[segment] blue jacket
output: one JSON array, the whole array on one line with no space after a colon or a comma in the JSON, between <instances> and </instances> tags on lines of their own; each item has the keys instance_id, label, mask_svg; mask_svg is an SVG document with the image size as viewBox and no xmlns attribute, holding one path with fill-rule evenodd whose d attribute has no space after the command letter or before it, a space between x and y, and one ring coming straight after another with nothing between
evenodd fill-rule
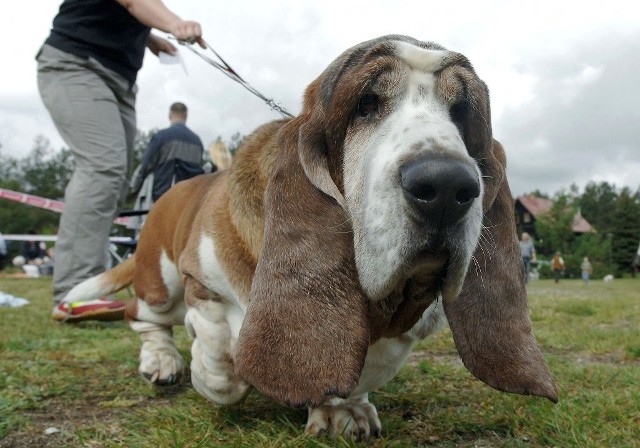
<instances>
[{"instance_id":1,"label":"blue jacket","mask_svg":"<svg viewBox=\"0 0 640 448\"><path fill-rule=\"evenodd\" d=\"M201 166L203 151L203 146L200 138L183 123L175 123L169 127L158 132L151 140L143 156L140 168L132 182L132 190L138 191L144 180L150 173L154 174L152 195L154 202L175 183L203 173Z\"/></svg>"}]
</instances>

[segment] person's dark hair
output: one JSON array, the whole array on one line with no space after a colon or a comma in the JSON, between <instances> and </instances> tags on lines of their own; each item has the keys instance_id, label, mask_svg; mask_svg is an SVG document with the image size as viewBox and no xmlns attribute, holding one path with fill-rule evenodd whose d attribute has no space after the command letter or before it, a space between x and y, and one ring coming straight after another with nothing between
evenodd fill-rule
<instances>
[{"instance_id":1,"label":"person's dark hair","mask_svg":"<svg viewBox=\"0 0 640 448\"><path fill-rule=\"evenodd\" d=\"M181 115L186 115L187 113L187 107L184 103L178 102L174 102L170 107L170 113Z\"/></svg>"}]
</instances>

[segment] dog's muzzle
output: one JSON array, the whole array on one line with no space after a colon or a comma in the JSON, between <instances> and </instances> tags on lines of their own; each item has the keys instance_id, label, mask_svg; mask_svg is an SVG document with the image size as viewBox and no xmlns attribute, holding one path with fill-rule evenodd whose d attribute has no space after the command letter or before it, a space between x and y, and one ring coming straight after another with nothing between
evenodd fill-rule
<instances>
[{"instance_id":1,"label":"dog's muzzle","mask_svg":"<svg viewBox=\"0 0 640 448\"><path fill-rule=\"evenodd\" d=\"M425 224L441 229L457 222L467 213L473 202L481 193L480 183L477 172L472 165L464 161L450 158L437 154L431 154L405 164L400 168L401 184L405 198L416 210L420 218Z\"/></svg>"}]
</instances>

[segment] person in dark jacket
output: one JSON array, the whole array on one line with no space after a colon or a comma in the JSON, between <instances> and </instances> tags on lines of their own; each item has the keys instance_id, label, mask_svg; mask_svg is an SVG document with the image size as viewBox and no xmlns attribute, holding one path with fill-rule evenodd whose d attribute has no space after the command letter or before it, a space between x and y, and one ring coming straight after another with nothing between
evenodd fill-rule
<instances>
[{"instance_id":1,"label":"person in dark jacket","mask_svg":"<svg viewBox=\"0 0 640 448\"><path fill-rule=\"evenodd\" d=\"M123 318L125 303L101 299L80 305L64 303L64 297L77 284L104 271L108 261L107 250L112 222L127 195L136 133L136 80L147 47L157 56L160 52L175 54L177 50L174 45L150 32L152 27L171 34L178 39L197 43L206 49L199 22L182 19L166 7L161 0L64 0L54 20L51 31L37 55L39 91L57 129L74 156L75 166L72 177L65 191L65 207L60 222L56 250L53 285L53 319L66 322L88 319L105 319Z\"/></svg>"},{"instance_id":2,"label":"person in dark jacket","mask_svg":"<svg viewBox=\"0 0 640 448\"><path fill-rule=\"evenodd\" d=\"M25 258L25 262L29 263L33 262L38 259L42 259L46 254L46 245L42 242L35 239L36 232L32 230L27 233L34 236L33 240L22 241L21 246L21 255Z\"/></svg>"},{"instance_id":3,"label":"person in dark jacket","mask_svg":"<svg viewBox=\"0 0 640 448\"><path fill-rule=\"evenodd\" d=\"M179 101L170 106L169 116L170 126L157 132L151 140L143 156L141 163L134 176L131 183L131 188L133 192L139 191L145 179L152 174L152 201L154 202L172 186L176 183L204 173L201 166L204 148L200 138L186 126L188 111L186 106Z\"/></svg>"},{"instance_id":4,"label":"person in dark jacket","mask_svg":"<svg viewBox=\"0 0 640 448\"><path fill-rule=\"evenodd\" d=\"M4 269L8 256L8 251L6 243L3 237L2 238L2 234L0 231L0 271Z\"/></svg>"}]
</instances>

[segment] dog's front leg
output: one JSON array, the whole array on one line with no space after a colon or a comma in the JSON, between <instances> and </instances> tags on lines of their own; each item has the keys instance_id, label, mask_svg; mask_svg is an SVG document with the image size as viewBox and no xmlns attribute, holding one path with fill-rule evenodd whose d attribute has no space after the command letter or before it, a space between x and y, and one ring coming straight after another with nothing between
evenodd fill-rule
<instances>
[{"instance_id":1,"label":"dog's front leg","mask_svg":"<svg viewBox=\"0 0 640 448\"><path fill-rule=\"evenodd\" d=\"M437 329L444 321L441 302L435 303L426 310L418 324L410 331L394 338L381 339L370 347L367 355L358 386L347 399L334 398L329 400L318 408L309 408L309 413L306 429L307 433L313 435L327 434L332 437L340 435L361 440L372 436L379 437L381 433L381 425L376 408L368 399L368 392L376 390L392 379L405 362L415 342L420 338L424 337Z\"/></svg>"},{"instance_id":2,"label":"dog's front leg","mask_svg":"<svg viewBox=\"0 0 640 448\"><path fill-rule=\"evenodd\" d=\"M188 309L185 319L185 325L189 336L193 339L192 348L191 375L194 388L202 395L217 404L229 405L237 403L244 399L250 390L250 385L234 374L235 347L237 339L236 321L241 323L243 312L237 304L229 302L224 298L210 291L192 277L188 277L185 283L185 299Z\"/></svg>"},{"instance_id":3,"label":"dog's front leg","mask_svg":"<svg viewBox=\"0 0 640 448\"><path fill-rule=\"evenodd\" d=\"M130 307L133 311L128 310L129 324L132 329L140 334L142 345L140 352L139 372L145 379L153 384L162 386L175 384L180 381L183 374L184 366L183 359L176 347L173 338L172 326L182 322L184 314L184 306L180 305L173 308L168 312L156 312L142 300L136 299L135 307Z\"/></svg>"},{"instance_id":4,"label":"dog's front leg","mask_svg":"<svg viewBox=\"0 0 640 448\"><path fill-rule=\"evenodd\" d=\"M366 439L371 436L380 437L381 425L376 409L373 404L369 403L367 392L356 396L352 396L347 399L334 398L327 401L324 405L317 408L310 408L305 433L316 436L326 434L331 437L340 436L362 440Z\"/></svg>"}]
</instances>

